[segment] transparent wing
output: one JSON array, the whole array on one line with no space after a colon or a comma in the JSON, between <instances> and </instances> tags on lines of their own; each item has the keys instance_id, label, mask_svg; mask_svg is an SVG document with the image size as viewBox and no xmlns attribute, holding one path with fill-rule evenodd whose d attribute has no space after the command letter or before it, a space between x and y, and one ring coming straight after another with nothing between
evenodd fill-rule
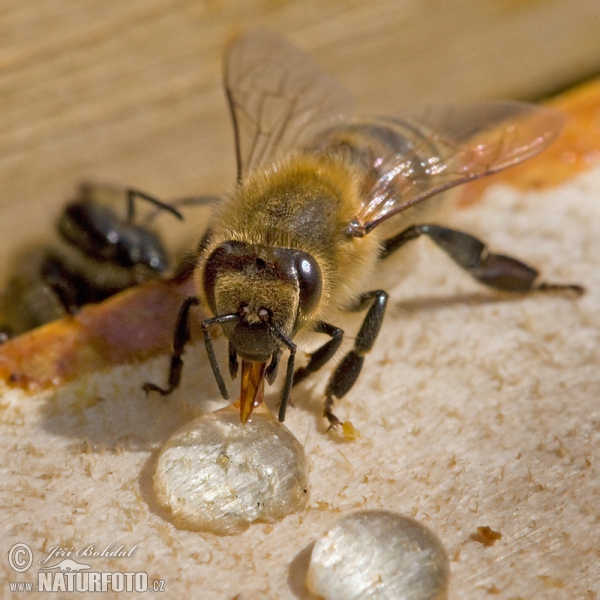
<instances>
[{"instance_id":1,"label":"transparent wing","mask_svg":"<svg viewBox=\"0 0 600 600\"><path fill-rule=\"evenodd\" d=\"M444 190L478 178L486 176L521 162L539 153L556 138L564 122L564 116L559 112L549 108L518 102L492 102L465 106L433 106L414 111L401 118L380 118L364 124L349 125L345 128L362 128L362 134L356 136L354 153L370 164L362 164L366 174L363 186L364 199L359 213L349 228L353 236L363 236L383 221L417 203ZM330 129L321 140L320 146L332 148L339 144L339 136L343 128ZM328 136L330 140L322 142Z\"/></svg>"},{"instance_id":2,"label":"transparent wing","mask_svg":"<svg viewBox=\"0 0 600 600\"><path fill-rule=\"evenodd\" d=\"M311 58L281 37L268 31L260 30L250 32L238 38L230 47L225 61L224 82L234 126L239 182L251 169L301 144L320 130L345 120L352 111L352 101L348 92L333 78L321 70Z\"/></svg>"}]
</instances>

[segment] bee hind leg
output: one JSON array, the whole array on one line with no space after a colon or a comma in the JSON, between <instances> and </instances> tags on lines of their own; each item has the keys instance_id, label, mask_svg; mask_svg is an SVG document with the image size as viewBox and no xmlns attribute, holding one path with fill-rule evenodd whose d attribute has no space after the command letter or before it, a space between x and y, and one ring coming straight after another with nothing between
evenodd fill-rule
<instances>
[{"instance_id":1,"label":"bee hind leg","mask_svg":"<svg viewBox=\"0 0 600 600\"><path fill-rule=\"evenodd\" d=\"M450 258L480 283L499 290L511 292L554 291L569 291L580 294L585 290L582 286L574 284L553 284L537 281L540 272L514 257L491 253L484 243L472 235L445 227L428 224L412 226L384 242L380 257L385 258L406 243L423 235L428 236L434 243L448 254Z\"/></svg>"},{"instance_id":2,"label":"bee hind leg","mask_svg":"<svg viewBox=\"0 0 600 600\"><path fill-rule=\"evenodd\" d=\"M358 378L364 363L365 355L372 349L381 327L389 295L381 289L361 294L356 304L350 309L354 312L362 311L371 304L357 335L352 350L346 354L332 375L326 389L326 399L324 409L324 416L328 419L331 428L339 425L340 421L332 411L334 398L340 399L350 390Z\"/></svg>"}]
</instances>

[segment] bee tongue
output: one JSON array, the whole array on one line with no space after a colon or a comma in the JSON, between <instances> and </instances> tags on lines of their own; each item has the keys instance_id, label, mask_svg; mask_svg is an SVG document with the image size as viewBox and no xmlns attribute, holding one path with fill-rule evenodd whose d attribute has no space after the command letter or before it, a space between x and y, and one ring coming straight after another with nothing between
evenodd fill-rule
<instances>
[{"instance_id":1,"label":"bee tongue","mask_svg":"<svg viewBox=\"0 0 600 600\"><path fill-rule=\"evenodd\" d=\"M240 410L240 419L243 425L247 422L253 410L263 402L264 392L264 373L267 362L262 362L248 361L244 359L242 361L241 388L241 392L239 400Z\"/></svg>"}]
</instances>

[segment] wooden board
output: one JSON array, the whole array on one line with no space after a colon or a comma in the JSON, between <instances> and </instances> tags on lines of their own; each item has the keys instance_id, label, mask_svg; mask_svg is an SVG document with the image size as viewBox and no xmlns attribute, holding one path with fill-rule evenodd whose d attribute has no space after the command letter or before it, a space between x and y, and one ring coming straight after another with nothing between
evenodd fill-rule
<instances>
[{"instance_id":1,"label":"wooden board","mask_svg":"<svg viewBox=\"0 0 600 600\"><path fill-rule=\"evenodd\" d=\"M50 375L72 356L79 359L77 376L55 389L25 394L4 371L9 388L0 398L2 557L18 542L30 545L38 562L55 547L103 549L111 543L133 551L129 558L90 558L95 570L147 571L152 579L164 580L168 597L308 598L302 584L311 542L343 513L359 508L390 508L416 517L440 535L452 562L451 598L596 598L598 593L598 422L600 323L599 213L600 96L597 84L565 98L562 104L576 117L584 114L552 152L491 186L471 193L449 220L491 242L495 249L516 254L541 267L550 280L584 282L589 292L579 301L554 295L514 300L482 290L423 243L417 265L400 283L391 264L392 306L367 371L337 412L361 430L361 439L347 444L326 435L320 414L326 372L298 390L286 423L306 448L311 461L311 495L307 510L274 525L256 525L240 537L222 538L177 530L156 511L150 483L158 448L216 392L202 347L189 352L183 390L168 403L144 396L140 384L166 375L166 357L131 365L78 337L80 322L66 321L34 334L36 357L19 354L21 367L44 369L40 348L49 348ZM154 2L89 2L77 8L56 2L33 8L8 2L3 8L5 53L0 74L7 127L0 139L0 169L5 187L0 255L8 264L11 252L27 237L46 233L56 212L80 179L90 178L131 184L165 197L224 190L234 177L231 135L219 82L221 52L226 40L245 25L272 25L311 51L355 93L363 110L389 111L415 101L537 95L596 69L598 53L594 3L526 2L454 3L451 11L433 3L350 4L338 2L206 3ZM8 581L36 581L38 568L17 575L2 558L0 587L8 596ZM503 535L490 547L477 542L477 528L485 525ZM547 190L534 188L565 164L571 167ZM70 343L55 344L57 332ZM3 349L11 361L19 352Z\"/></svg>"}]
</instances>

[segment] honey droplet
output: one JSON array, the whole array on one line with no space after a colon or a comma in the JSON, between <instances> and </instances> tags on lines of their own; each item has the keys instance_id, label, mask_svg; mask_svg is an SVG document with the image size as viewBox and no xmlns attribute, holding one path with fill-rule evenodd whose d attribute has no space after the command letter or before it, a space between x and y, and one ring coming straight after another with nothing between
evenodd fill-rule
<instances>
[{"instance_id":1,"label":"honey droplet","mask_svg":"<svg viewBox=\"0 0 600 600\"><path fill-rule=\"evenodd\" d=\"M170 518L175 525L185 529L207 531L222 535L238 534L245 530L255 521L274 522L304 507L308 497L308 469L303 447L285 426L273 418L267 409L255 410L251 419L244 426L240 422L239 410L228 407L189 422L170 437L160 452L154 477L154 490L158 503L170 512Z\"/></svg>"},{"instance_id":2,"label":"honey droplet","mask_svg":"<svg viewBox=\"0 0 600 600\"><path fill-rule=\"evenodd\" d=\"M344 517L318 539L313 548L306 581L307 588L310 592L327 600L389 599L400 600L442 600L447 598L449 573L448 558L438 538L426 527L413 519L390 511L380 510L357 511Z\"/></svg>"}]
</instances>

